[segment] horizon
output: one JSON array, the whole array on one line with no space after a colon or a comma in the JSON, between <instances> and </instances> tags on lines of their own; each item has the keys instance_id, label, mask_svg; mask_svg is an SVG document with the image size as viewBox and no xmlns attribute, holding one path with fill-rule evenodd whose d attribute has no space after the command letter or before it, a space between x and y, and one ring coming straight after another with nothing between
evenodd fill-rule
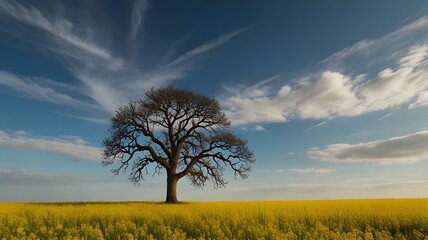
<instances>
[{"instance_id":1,"label":"horizon","mask_svg":"<svg viewBox=\"0 0 428 240\"><path fill-rule=\"evenodd\" d=\"M221 203L254 202L264 203L271 202L308 202L312 201L316 202L321 201L369 201L394 200L423 200L428 198L422 198L405 197L401 198L349 198L327 199L277 199L255 200L199 200L190 200L180 201L173 203L166 202L163 200L120 200L114 201L116 200L84 201L56 201L48 202L44 201L28 202L21 201L13 202L0 202L0 204L54 204L52 205L61 204L65 205L70 204L114 204L137 203L160 204L170 205L179 204L204 203Z\"/></svg>"},{"instance_id":2,"label":"horizon","mask_svg":"<svg viewBox=\"0 0 428 240\"><path fill-rule=\"evenodd\" d=\"M0 171L0 202L151 201L163 200L166 189L166 173L154 177L150 172L140 186L134 186L128 179L128 172L115 176L101 164L102 140L108 136L109 122L116 110L130 101L142 98L148 89L171 85L216 98L232 124L232 131L246 140L257 159L247 180L235 180L232 172L226 169L225 177L229 182L226 188L215 190L209 181L202 190L195 190L186 179L178 182L178 201L271 201L415 198L428 198L428 147L428 35L428 2L424 1L362 1L350 3L334 0L321 3L278 1L261 4L255 1L219 2L176 2L145 0L113 1L57 1L46 3L5 0L0 2Z\"/></svg>"}]
</instances>

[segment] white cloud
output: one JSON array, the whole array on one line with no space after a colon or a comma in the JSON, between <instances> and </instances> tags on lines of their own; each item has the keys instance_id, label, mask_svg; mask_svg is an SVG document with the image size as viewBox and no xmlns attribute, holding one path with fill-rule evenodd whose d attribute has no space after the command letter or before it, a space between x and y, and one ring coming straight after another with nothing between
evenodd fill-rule
<instances>
[{"instance_id":1,"label":"white cloud","mask_svg":"<svg viewBox=\"0 0 428 240\"><path fill-rule=\"evenodd\" d=\"M275 122L285 122L288 118L288 113L283 110L282 104L278 103L273 99L271 99L267 96L258 98L246 98L242 97L238 94L239 95L232 96L222 101L222 105L224 106L225 112L231 120L233 125L242 125L250 123Z\"/></svg>"},{"instance_id":2,"label":"white cloud","mask_svg":"<svg viewBox=\"0 0 428 240\"><path fill-rule=\"evenodd\" d=\"M303 174L318 174L331 173L336 171L336 169L332 169L316 168L305 168L303 169L289 169L288 171L292 173Z\"/></svg>"},{"instance_id":3,"label":"white cloud","mask_svg":"<svg viewBox=\"0 0 428 240\"><path fill-rule=\"evenodd\" d=\"M428 36L428 16L425 16L377 39L370 40L366 39L333 54L320 64L321 71L313 72L303 76L295 82L279 85L278 81L268 84L263 81L252 86L242 87L238 89L227 88L228 95L223 97L222 105L234 125L243 125L251 123L276 122L283 122L293 119L327 119L333 117L352 117L374 111L407 105L410 109L428 105L428 74L428 44L426 40ZM246 92L257 92L252 95Z\"/></svg>"},{"instance_id":4,"label":"white cloud","mask_svg":"<svg viewBox=\"0 0 428 240\"><path fill-rule=\"evenodd\" d=\"M321 149L314 149L308 152L308 153L311 158L326 162L343 163L347 163L368 162L382 164L411 163L419 162L424 160L428 160L428 150L427 146L428 142L428 131L421 131L412 134L381 140L364 143L354 144L348 144L342 143L329 145Z\"/></svg>"},{"instance_id":5,"label":"white cloud","mask_svg":"<svg viewBox=\"0 0 428 240\"><path fill-rule=\"evenodd\" d=\"M256 131L266 131L266 130L263 126L259 125L256 125L255 128Z\"/></svg>"},{"instance_id":6,"label":"white cloud","mask_svg":"<svg viewBox=\"0 0 428 240\"><path fill-rule=\"evenodd\" d=\"M0 147L12 148L21 151L34 151L52 153L63 155L75 159L101 160L101 149L87 145L85 141L78 137L72 136L68 136L60 138L36 137L32 137L27 134L22 134L22 131L20 131L10 134L4 131L0 130Z\"/></svg>"},{"instance_id":7,"label":"white cloud","mask_svg":"<svg viewBox=\"0 0 428 240\"><path fill-rule=\"evenodd\" d=\"M311 118L316 119L323 119L338 115L353 116L356 110L354 106L358 105L358 99L353 90L353 83L349 77L336 72L326 71L321 74L319 78L314 82L302 85L297 89L287 94L279 97L284 101L293 101L295 115L299 118L303 119L307 119Z\"/></svg>"},{"instance_id":8,"label":"white cloud","mask_svg":"<svg viewBox=\"0 0 428 240\"><path fill-rule=\"evenodd\" d=\"M428 63L427 59L428 55L428 44L411 46L407 55L400 59L398 68L394 69L388 68L378 73L374 79L358 86L360 88L356 91L363 99L361 106L363 107L365 112L380 110L401 105L407 103L412 104L415 98L417 98L427 90L428 90L428 83L426 79L428 75Z\"/></svg>"},{"instance_id":9,"label":"white cloud","mask_svg":"<svg viewBox=\"0 0 428 240\"><path fill-rule=\"evenodd\" d=\"M428 91L424 91L420 92L418 96L417 96L415 101L409 105L409 108L412 109L419 107L420 107L428 105Z\"/></svg>"},{"instance_id":10,"label":"white cloud","mask_svg":"<svg viewBox=\"0 0 428 240\"><path fill-rule=\"evenodd\" d=\"M256 95L246 95L244 89L222 101L227 113L233 124L240 125L251 123L270 122L285 122L291 118L306 119L328 119L334 117L351 117L374 111L386 109L407 104L411 108L428 105L428 80L428 44L411 46L406 55L397 60L397 67L384 69L371 79L368 79L366 75L348 76L339 72L325 71L312 81L307 80L298 82L296 86L284 85L275 91L263 91ZM253 85L247 88L253 89Z\"/></svg>"}]
</instances>

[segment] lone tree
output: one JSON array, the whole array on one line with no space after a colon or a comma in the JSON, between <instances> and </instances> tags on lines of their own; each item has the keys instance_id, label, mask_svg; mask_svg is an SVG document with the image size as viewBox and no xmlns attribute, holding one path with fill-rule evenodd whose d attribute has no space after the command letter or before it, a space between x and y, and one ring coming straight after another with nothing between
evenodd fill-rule
<instances>
[{"instance_id":1,"label":"lone tree","mask_svg":"<svg viewBox=\"0 0 428 240\"><path fill-rule=\"evenodd\" d=\"M251 168L251 164L255 162L252 151L248 149L247 142L229 131L230 123L216 99L205 96L186 90L170 87L151 89L145 94L145 98L137 101L132 101L126 106L120 108L111 120L110 136L103 141L104 150L103 161L104 166L119 162L119 167L111 170L116 175L125 171L131 166L129 178L134 184L140 184L144 179L144 175L148 174L150 169L159 175L165 169L167 177L166 203L177 203L177 181L186 176L197 189L203 187L208 180L212 180L216 189L224 187L227 183L223 176L224 168L229 167L234 171L235 177L247 178ZM153 168L147 168L150 164Z\"/></svg>"}]
</instances>

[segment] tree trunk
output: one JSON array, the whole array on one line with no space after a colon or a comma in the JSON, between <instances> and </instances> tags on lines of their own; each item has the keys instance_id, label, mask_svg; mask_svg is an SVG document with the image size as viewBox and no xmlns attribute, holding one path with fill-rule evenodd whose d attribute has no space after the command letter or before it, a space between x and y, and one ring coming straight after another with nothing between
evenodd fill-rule
<instances>
[{"instance_id":1,"label":"tree trunk","mask_svg":"<svg viewBox=\"0 0 428 240\"><path fill-rule=\"evenodd\" d=\"M178 179L175 175L174 177L173 175L168 173L167 180L167 188L166 199L166 203L176 203L178 202L177 197L177 191L176 191Z\"/></svg>"}]
</instances>

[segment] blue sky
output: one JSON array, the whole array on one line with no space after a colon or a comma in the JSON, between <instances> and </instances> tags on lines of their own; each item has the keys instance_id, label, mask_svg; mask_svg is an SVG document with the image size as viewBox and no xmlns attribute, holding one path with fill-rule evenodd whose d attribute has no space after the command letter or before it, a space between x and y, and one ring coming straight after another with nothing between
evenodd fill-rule
<instances>
[{"instance_id":1,"label":"blue sky","mask_svg":"<svg viewBox=\"0 0 428 240\"><path fill-rule=\"evenodd\" d=\"M229 171L230 181L226 189L214 190L209 183L203 190L196 190L184 179L179 183L178 196L179 200L245 200L428 197L428 73L428 3L424 1L271 1L262 3L258 1L29 1L1 0L0 6L0 201L53 201L162 200L165 194L165 175L147 177L142 186L133 186L126 174L116 177L100 163L101 142L108 134L109 120L119 107L142 97L147 89L171 84L216 97L232 123L234 132L248 140L257 160L248 180L235 180Z\"/></svg>"}]
</instances>

